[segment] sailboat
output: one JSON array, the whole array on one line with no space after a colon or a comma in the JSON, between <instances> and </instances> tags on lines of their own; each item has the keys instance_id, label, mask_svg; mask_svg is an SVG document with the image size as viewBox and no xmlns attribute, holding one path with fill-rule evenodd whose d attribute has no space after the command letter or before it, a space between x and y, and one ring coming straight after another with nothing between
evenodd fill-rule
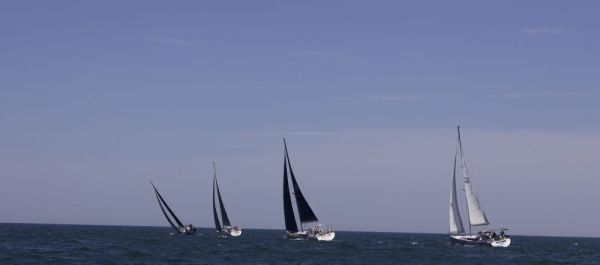
<instances>
[{"instance_id":1,"label":"sailboat","mask_svg":"<svg viewBox=\"0 0 600 265\"><path fill-rule=\"evenodd\" d=\"M490 229L481 231L476 234L472 234L472 226L482 226L490 224L486 215L480 205L478 197L472 185L463 151L460 133L460 126L457 126L458 136L458 140L454 160L454 164L449 211L449 237L451 242L459 244L470 245L488 245L494 247L508 247L511 243L511 238L505 234L506 228ZM457 199L456 182L457 168L460 167L464 178L464 188L467 205L467 210L469 225L469 233L467 234L464 229L460 213Z\"/></svg>"},{"instance_id":2,"label":"sailboat","mask_svg":"<svg viewBox=\"0 0 600 265\"><path fill-rule=\"evenodd\" d=\"M330 241L334 239L335 233L332 228L318 223L318 219L303 195L297 182L291 166L286 141L283 137L285 151L284 156L283 190L283 196L284 212L286 231L286 237L292 239L313 239L321 241ZM293 188L293 193L295 198L300 224L300 229L298 228L295 216L289 187L288 176L288 170ZM304 229L305 225L309 226L308 228ZM308 225L313 224L312 226Z\"/></svg>"},{"instance_id":3,"label":"sailboat","mask_svg":"<svg viewBox=\"0 0 600 265\"><path fill-rule=\"evenodd\" d=\"M184 225L171 209L166 202L152 182L150 182L154 188L155 194L162 212L165 217L170 225L175 229L177 234L181 234L188 235L195 234L196 230L192 224Z\"/></svg>"},{"instance_id":4,"label":"sailboat","mask_svg":"<svg viewBox=\"0 0 600 265\"><path fill-rule=\"evenodd\" d=\"M213 173L214 171L213 180L213 192L212 196L213 208L213 212L215 224L215 228L217 232L222 234L229 235L235 237L240 236L242 232L241 228L236 226L232 226L228 217L220 192L217 180L216 167L213 161ZM215 194L216 189L216 194L218 198L220 209L222 222L219 221L219 219L216 207Z\"/></svg>"}]
</instances>

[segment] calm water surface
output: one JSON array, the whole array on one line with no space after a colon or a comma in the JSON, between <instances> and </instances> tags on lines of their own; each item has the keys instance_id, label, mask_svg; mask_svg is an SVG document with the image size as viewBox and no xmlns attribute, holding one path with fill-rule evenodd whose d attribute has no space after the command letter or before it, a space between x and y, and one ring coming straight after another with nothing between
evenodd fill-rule
<instances>
[{"instance_id":1,"label":"calm water surface","mask_svg":"<svg viewBox=\"0 0 600 265\"><path fill-rule=\"evenodd\" d=\"M450 245L445 235L437 234L338 232L334 241L328 242L285 240L281 230L244 230L242 236L237 238L225 238L213 236L212 229L201 229L193 236L173 236L169 228L149 227L14 224L0 224L0 264L600 264L600 238L575 238L514 236L511 247L504 249L485 247L471 247Z\"/></svg>"}]
</instances>

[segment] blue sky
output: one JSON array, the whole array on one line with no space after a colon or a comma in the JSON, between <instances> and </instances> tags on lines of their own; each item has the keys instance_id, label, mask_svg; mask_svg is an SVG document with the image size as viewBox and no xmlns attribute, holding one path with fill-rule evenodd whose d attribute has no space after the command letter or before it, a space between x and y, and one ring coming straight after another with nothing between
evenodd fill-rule
<instances>
[{"instance_id":1,"label":"blue sky","mask_svg":"<svg viewBox=\"0 0 600 265\"><path fill-rule=\"evenodd\" d=\"M221 186L233 222L245 227L282 228L281 185L281 133L288 136L293 163L309 201L320 218L340 229L412 232L446 232L448 192L457 123L465 126L465 149L470 158L474 184L490 217L522 234L588 235L600 221L597 203L600 197L591 187L598 187L600 127L597 122L600 75L600 22L596 14L600 4L593 1L505 1L498 3L475 1L382 1L375 3L347 1L305 1L296 3L277 1L183 1L169 4L163 1L1 1L0 6L0 181L1 221L146 225L164 225L147 180L152 179L184 220L203 226L212 225L209 206L211 163L215 159L222 175ZM555 218L556 211L583 218ZM508 192L510 199L495 200ZM366 216L384 216L383 221Z\"/></svg>"}]
</instances>

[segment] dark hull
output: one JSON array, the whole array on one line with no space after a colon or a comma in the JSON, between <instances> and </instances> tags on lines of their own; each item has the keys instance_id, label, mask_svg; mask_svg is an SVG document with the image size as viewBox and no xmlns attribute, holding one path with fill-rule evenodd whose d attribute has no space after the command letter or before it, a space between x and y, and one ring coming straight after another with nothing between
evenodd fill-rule
<instances>
[{"instance_id":1,"label":"dark hull","mask_svg":"<svg viewBox=\"0 0 600 265\"><path fill-rule=\"evenodd\" d=\"M457 238L450 236L449 235L450 242L454 244L465 245L488 245L490 244L486 241L480 240L462 239Z\"/></svg>"},{"instance_id":2,"label":"dark hull","mask_svg":"<svg viewBox=\"0 0 600 265\"><path fill-rule=\"evenodd\" d=\"M191 235L195 234L196 230L194 227L193 229L180 232L177 234L186 235Z\"/></svg>"},{"instance_id":3,"label":"dark hull","mask_svg":"<svg viewBox=\"0 0 600 265\"><path fill-rule=\"evenodd\" d=\"M291 233L286 231L286 238L289 239L306 239L308 238L308 234L304 231L305 232L299 232Z\"/></svg>"}]
</instances>

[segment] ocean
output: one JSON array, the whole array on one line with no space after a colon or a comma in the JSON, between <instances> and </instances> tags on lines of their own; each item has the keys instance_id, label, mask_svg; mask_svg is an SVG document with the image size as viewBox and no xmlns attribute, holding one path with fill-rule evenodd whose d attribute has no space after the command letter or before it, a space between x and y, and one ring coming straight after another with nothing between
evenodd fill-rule
<instances>
[{"instance_id":1,"label":"ocean","mask_svg":"<svg viewBox=\"0 0 600 265\"><path fill-rule=\"evenodd\" d=\"M0 264L600 264L600 238L543 237L513 236L513 244L508 248L475 247L452 245L444 234L383 233L337 231L335 241L325 242L283 239L283 230L245 229L241 237L234 238L214 236L213 229L201 228L193 236L172 235L169 227L99 226L77 225L9 224L0 224Z\"/></svg>"}]
</instances>

